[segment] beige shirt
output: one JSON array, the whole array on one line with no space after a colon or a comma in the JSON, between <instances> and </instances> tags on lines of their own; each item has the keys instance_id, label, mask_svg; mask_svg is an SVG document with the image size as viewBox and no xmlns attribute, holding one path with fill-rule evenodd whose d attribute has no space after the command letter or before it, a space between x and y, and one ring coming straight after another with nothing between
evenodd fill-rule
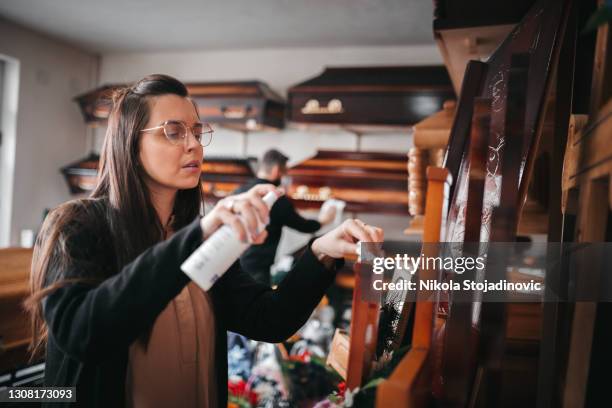
<instances>
[{"instance_id":1,"label":"beige shirt","mask_svg":"<svg viewBox=\"0 0 612 408\"><path fill-rule=\"evenodd\" d=\"M215 370L215 322L212 303L209 294L191 282L168 305L156 319L147 346L139 339L130 346L126 383L126 406L135 408L198 407L210 408L217 407L217 388Z\"/></svg>"}]
</instances>

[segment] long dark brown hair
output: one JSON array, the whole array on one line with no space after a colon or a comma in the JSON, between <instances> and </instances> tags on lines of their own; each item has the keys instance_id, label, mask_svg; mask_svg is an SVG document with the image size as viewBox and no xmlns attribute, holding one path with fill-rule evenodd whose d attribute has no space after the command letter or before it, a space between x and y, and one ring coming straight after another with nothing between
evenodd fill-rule
<instances>
[{"instance_id":1,"label":"long dark brown hair","mask_svg":"<svg viewBox=\"0 0 612 408\"><path fill-rule=\"evenodd\" d=\"M88 198L70 201L59 206L50 212L43 223L34 248L30 280L30 295L24 304L30 315L33 338L30 347L32 359L39 355L46 344L48 333L44 319L41 302L48 294L61 287L76 282L96 284L115 273L146 249L164 238L164 229L152 204L150 194L144 181L145 173L139 161L139 134L149 120L149 101L151 97L170 94L188 98L188 92L184 84L172 77L157 74L148 76L129 87L116 90L113 95L113 107L108 119L108 124L101 154L97 186ZM92 268L101 272L94 276L62 276L62 272L74 267L74 251L85 251L70 240L83 227L111 235L112 249L116 255L115 262L105 268ZM202 190L200 184L192 189L179 190L174 203L172 229L177 230L186 225L202 212ZM100 214L93 208L103 208L102 220L98 220ZM96 223L105 227L91 227Z\"/></svg>"}]
</instances>

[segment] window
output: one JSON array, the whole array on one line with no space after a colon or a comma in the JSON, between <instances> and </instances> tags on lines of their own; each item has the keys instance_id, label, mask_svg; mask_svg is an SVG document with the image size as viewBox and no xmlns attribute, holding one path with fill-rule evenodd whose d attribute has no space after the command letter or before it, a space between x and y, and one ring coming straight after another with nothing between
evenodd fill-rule
<instances>
[{"instance_id":1,"label":"window","mask_svg":"<svg viewBox=\"0 0 612 408\"><path fill-rule=\"evenodd\" d=\"M11 242L11 213L12 207L16 138L16 130L19 84L19 77L20 65L19 61L11 57L0 54L0 132L1 136L0 143L0 247L10 246Z\"/></svg>"},{"instance_id":2,"label":"window","mask_svg":"<svg viewBox=\"0 0 612 408\"><path fill-rule=\"evenodd\" d=\"M0 60L0 157L2 157L2 128L3 130L2 123L3 105L4 93L4 89L3 85L4 79L4 61ZM0 165L0 180L2 180L2 169Z\"/></svg>"}]
</instances>

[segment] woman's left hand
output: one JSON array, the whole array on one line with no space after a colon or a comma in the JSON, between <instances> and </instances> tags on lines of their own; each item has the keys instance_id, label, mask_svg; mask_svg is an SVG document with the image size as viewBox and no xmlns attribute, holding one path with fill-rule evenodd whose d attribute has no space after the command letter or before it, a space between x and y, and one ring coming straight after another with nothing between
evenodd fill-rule
<instances>
[{"instance_id":1,"label":"woman's left hand","mask_svg":"<svg viewBox=\"0 0 612 408\"><path fill-rule=\"evenodd\" d=\"M269 209L262 199L268 192L275 191L278 197L283 193L272 184L258 184L246 192L240 194L229 196L219 201L212 210L201 219L201 226L205 240L222 225L229 225L238 237L241 242L248 242L254 244L259 244L263 243L268 234L265 229L258 231L259 227L267 225L269 221Z\"/></svg>"},{"instance_id":2,"label":"woman's left hand","mask_svg":"<svg viewBox=\"0 0 612 408\"><path fill-rule=\"evenodd\" d=\"M315 256L321 261L326 257L338 259L343 257L347 254L356 254L357 242L382 242L384 239L384 231L380 228L366 224L358 219L348 219L334 229L330 231L313 241L311 249Z\"/></svg>"}]
</instances>

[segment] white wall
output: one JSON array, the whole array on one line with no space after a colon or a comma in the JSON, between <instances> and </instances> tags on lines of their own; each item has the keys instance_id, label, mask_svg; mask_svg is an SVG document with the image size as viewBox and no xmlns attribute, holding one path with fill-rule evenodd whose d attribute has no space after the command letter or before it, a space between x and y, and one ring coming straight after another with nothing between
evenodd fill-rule
<instances>
[{"instance_id":1,"label":"white wall","mask_svg":"<svg viewBox=\"0 0 612 408\"><path fill-rule=\"evenodd\" d=\"M375 66L443 64L437 46L427 46L403 46L304 48L210 51L106 54L101 57L100 83L129 83L151 73L162 73L172 75L185 82L258 79L265 82L285 98L288 87L320 74L326 66ZM342 131L319 131L288 128L283 131L252 133L246 138L246 151L244 151L244 136L238 132L222 129L216 129L213 142L206 150L205 155L250 155L259 156L266 150L272 147L278 148L290 157L290 166L314 154L317 149L331 149L356 150L358 145L357 135ZM412 135L408 132L380 135L364 135L361 139L361 150L376 151L407 152L412 145ZM360 218L385 228L386 235L396 238L403 237L402 231L409 224L405 216L382 216L374 214L360 214ZM285 253L287 249L304 243L307 238L304 234L284 234L278 254ZM98 130L98 147L104 133Z\"/></svg>"},{"instance_id":2,"label":"white wall","mask_svg":"<svg viewBox=\"0 0 612 408\"><path fill-rule=\"evenodd\" d=\"M38 230L44 209L58 204L71 198L66 184L59 171L60 167L85 156L87 148L87 130L73 97L96 86L98 58L91 54L1 19L0 20L0 58L7 55L16 65L11 65L18 70L18 101L14 131L5 135L3 147L11 146L14 163L13 177L2 172L3 194L6 186L10 184L12 192L9 236L0 236L0 246L18 244L20 231L24 229ZM2 167L8 162L3 157ZM0 232L8 229L3 225ZM6 223L4 216L0 221ZM7 120L3 113L3 121Z\"/></svg>"},{"instance_id":3,"label":"white wall","mask_svg":"<svg viewBox=\"0 0 612 408\"><path fill-rule=\"evenodd\" d=\"M101 58L100 83L127 83L152 73L165 73L176 77L186 82L257 79L266 82L275 90L285 97L287 88L308 78L316 76L327 66L421 65L442 63L438 49L434 46L381 46L370 47L296 48L247 50L138 53L105 54ZM354 134L340 131L330 132L305 131L291 128L278 132L253 133L248 136L246 154L258 156L270 147L277 147L291 157L290 165L298 162L315 153L317 149L335 149L356 150L357 140ZM361 150L407 152L412 143L410 134L405 133L387 135L369 135L362 137ZM206 154L243 155L243 137L241 133L217 128L213 142L207 149ZM99 131L98 146L102 136Z\"/></svg>"},{"instance_id":4,"label":"white wall","mask_svg":"<svg viewBox=\"0 0 612 408\"><path fill-rule=\"evenodd\" d=\"M17 107L6 116L7 108L3 108L3 126L9 124L3 143L0 218L0 246L18 244L20 231L24 229L38 230L44 210L71 198L66 184L59 171L62 166L84 156L89 148L88 132L72 97L104 83L123 83L136 80L149 73L160 72L175 76L186 82L260 79L284 96L289 86L319 74L325 66L409 65L442 63L437 49L432 46L350 47L173 52L106 54L99 58L92 54L4 20L0 19L0 57L9 61L4 75L12 78L13 85L5 83L5 89L13 87L15 94L10 96ZM307 131L290 128L283 131L250 134L246 140L246 154L257 156L270 147L277 147L290 155L292 164L300 161L322 148L354 150L357 146L356 135L342 131L324 132ZM367 135L361 139L362 150L407 151L411 144L411 135L401 133L386 136ZM206 154L243 155L243 134L219 128ZM98 146L101 141L102 131L96 131Z\"/></svg>"},{"instance_id":5,"label":"white wall","mask_svg":"<svg viewBox=\"0 0 612 408\"><path fill-rule=\"evenodd\" d=\"M318 75L325 66L419 65L443 63L436 45L426 46L391 46L269 49L245 50L161 52L131 53L109 53L102 56L100 79L102 83L109 82L125 82L132 81L151 73L163 73L175 76L184 81L211 81L260 79L266 82L273 88L282 93L290 86L307 78Z\"/></svg>"}]
</instances>

